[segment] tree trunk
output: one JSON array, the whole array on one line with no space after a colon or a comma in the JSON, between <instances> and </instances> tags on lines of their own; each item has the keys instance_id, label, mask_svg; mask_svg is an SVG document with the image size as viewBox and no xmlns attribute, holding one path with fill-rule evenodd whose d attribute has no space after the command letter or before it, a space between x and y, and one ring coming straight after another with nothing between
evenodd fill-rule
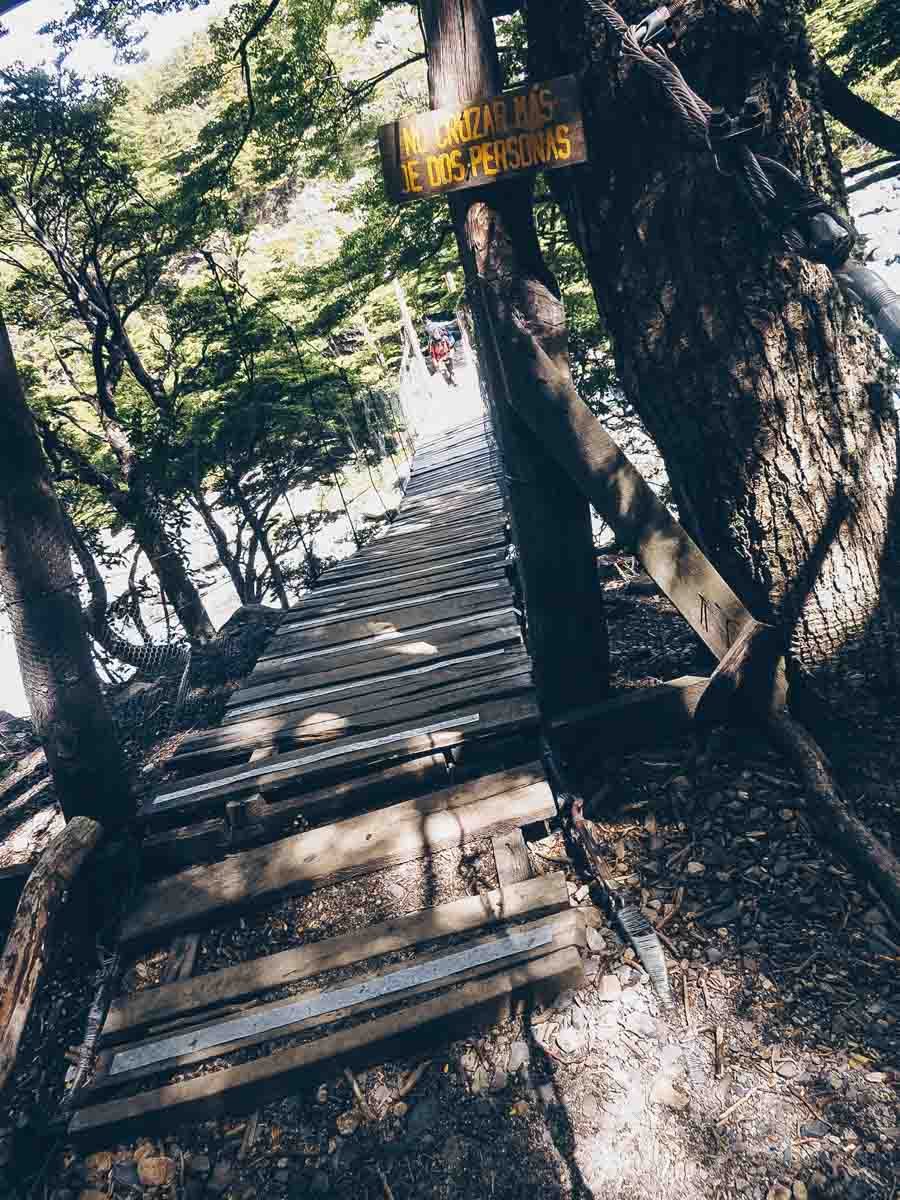
<instances>
[{"instance_id":1,"label":"tree trunk","mask_svg":"<svg viewBox=\"0 0 900 1200\"><path fill-rule=\"evenodd\" d=\"M246 496L237 477L231 479L231 489L237 504L254 534L269 568L271 585L282 608L289 609L290 605L282 572L276 556L272 549L264 523L268 514L264 514L262 522L258 517L251 502Z\"/></svg>"},{"instance_id":2,"label":"tree trunk","mask_svg":"<svg viewBox=\"0 0 900 1200\"><path fill-rule=\"evenodd\" d=\"M102 836L103 827L87 817L79 816L70 822L56 837L34 867L23 889L0 962L0 1092L3 1089L15 1065L17 1053L49 954L50 933L66 889Z\"/></svg>"},{"instance_id":3,"label":"tree trunk","mask_svg":"<svg viewBox=\"0 0 900 1200\"><path fill-rule=\"evenodd\" d=\"M131 815L129 782L126 767L93 663L69 555L69 546L58 501L51 483L32 418L24 398L6 328L0 314L0 406L5 434L0 441L0 586L9 611L16 648L35 731L42 742L53 776L56 794L67 819L79 814L95 817L108 828L123 824Z\"/></svg>"},{"instance_id":4,"label":"tree trunk","mask_svg":"<svg viewBox=\"0 0 900 1200\"><path fill-rule=\"evenodd\" d=\"M194 644L207 644L215 638L216 632L180 551L172 541L157 511L156 499L140 478L131 477L127 480L128 492L118 492L123 498L122 505L116 504L117 509L134 530L135 536L175 611L189 640Z\"/></svg>"},{"instance_id":5,"label":"tree trunk","mask_svg":"<svg viewBox=\"0 0 900 1200\"><path fill-rule=\"evenodd\" d=\"M586 499L510 404L511 388L524 388L540 403L542 385L515 350L507 333L520 321L562 374L569 375L565 315L555 280L544 262L534 227L530 184L517 183L472 189L450 198L451 215L470 293L482 366L487 366L500 415L496 430L510 484L511 517L519 552L530 644L544 715L552 716L567 707L599 699L608 687L608 645ZM503 91L491 18L483 0L424 0L422 11L427 47L431 107L445 107Z\"/></svg>"},{"instance_id":6,"label":"tree trunk","mask_svg":"<svg viewBox=\"0 0 900 1200\"><path fill-rule=\"evenodd\" d=\"M606 26L578 0L563 0L562 8L531 4L528 9L530 71L537 78L587 70L584 104L591 165L547 174L587 265L597 304L612 334L621 384L664 456L682 520L758 619L784 623L795 658L822 675L853 665L873 680L894 684L897 653L894 582L890 573L896 511L897 431L882 355L871 332L845 302L828 270L779 252L763 235L731 179L717 173L711 157L685 149L652 81L617 65ZM709 102L735 112L749 93L760 98L769 117L763 151L801 174L823 194L840 194L840 176L829 145L798 0L699 0L673 56L691 86ZM630 24L647 15L644 0L622 0L616 8Z\"/></svg>"}]
</instances>

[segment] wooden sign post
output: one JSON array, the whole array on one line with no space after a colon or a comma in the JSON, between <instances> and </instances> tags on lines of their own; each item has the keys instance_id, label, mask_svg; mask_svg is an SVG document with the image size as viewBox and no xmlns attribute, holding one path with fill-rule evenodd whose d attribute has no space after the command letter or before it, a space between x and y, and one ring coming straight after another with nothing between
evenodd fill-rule
<instances>
[{"instance_id":1,"label":"wooden sign post","mask_svg":"<svg viewBox=\"0 0 900 1200\"><path fill-rule=\"evenodd\" d=\"M390 199L399 204L586 161L587 157L577 81L572 75L540 83L529 84L492 98L475 100L457 108L430 110L379 128L379 141L386 187Z\"/></svg>"}]
</instances>

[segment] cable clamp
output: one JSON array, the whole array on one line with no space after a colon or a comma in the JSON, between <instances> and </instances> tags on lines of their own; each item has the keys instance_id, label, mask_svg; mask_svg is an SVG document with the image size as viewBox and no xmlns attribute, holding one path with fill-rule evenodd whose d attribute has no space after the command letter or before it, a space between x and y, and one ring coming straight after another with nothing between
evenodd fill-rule
<instances>
[{"instance_id":1,"label":"cable clamp","mask_svg":"<svg viewBox=\"0 0 900 1200\"><path fill-rule=\"evenodd\" d=\"M734 174L739 166L736 156L736 152L739 146L748 144L757 139L762 132L765 121L765 114L758 101L748 98L744 103L739 115L732 117L722 108L713 108L708 121L707 132L710 149L714 157L717 170L723 174Z\"/></svg>"},{"instance_id":2,"label":"cable clamp","mask_svg":"<svg viewBox=\"0 0 900 1200\"><path fill-rule=\"evenodd\" d=\"M639 46L644 47L655 44L667 48L674 44L675 38L668 24L672 14L668 7L662 6L652 11L640 22L630 28L630 32Z\"/></svg>"}]
</instances>

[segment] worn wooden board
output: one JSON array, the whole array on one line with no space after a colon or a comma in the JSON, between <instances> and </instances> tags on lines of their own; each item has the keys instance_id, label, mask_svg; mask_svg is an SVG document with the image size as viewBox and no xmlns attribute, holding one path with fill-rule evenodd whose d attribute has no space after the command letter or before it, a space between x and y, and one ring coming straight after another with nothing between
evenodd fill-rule
<instances>
[{"instance_id":1,"label":"worn wooden board","mask_svg":"<svg viewBox=\"0 0 900 1200\"><path fill-rule=\"evenodd\" d=\"M330 642L326 645L301 648L288 644L280 644L270 657L259 663L252 676L254 681L267 682L265 676L274 670L280 672L283 664L302 663L310 675L367 659L377 663L386 655L397 652L402 643L411 642L414 647L425 642L432 644L438 640L451 643L459 638L473 636L481 631L519 623L519 613L507 599L482 609L477 602L474 611L452 616L436 611L431 619L402 628L395 628L345 641Z\"/></svg>"},{"instance_id":2,"label":"worn wooden board","mask_svg":"<svg viewBox=\"0 0 900 1200\"><path fill-rule=\"evenodd\" d=\"M100 1045L114 1045L145 1035L151 1028L232 1005L269 990L310 978L323 972L358 963L413 946L480 929L488 929L504 921L562 911L570 907L564 872L513 883L480 895L466 897L366 927L362 930L326 939L185 980L149 989L112 1001L101 1035Z\"/></svg>"},{"instance_id":3,"label":"worn wooden board","mask_svg":"<svg viewBox=\"0 0 900 1200\"><path fill-rule=\"evenodd\" d=\"M549 917L472 939L461 946L420 954L404 964L355 977L322 990L313 989L294 997L210 1015L209 1019L158 1033L99 1054L93 1086L78 1097L83 1104L102 1090L216 1058L244 1048L309 1031L320 1026L374 1012L379 1008L449 986L454 986L540 957L566 946L580 944L584 926L572 908Z\"/></svg>"},{"instance_id":4,"label":"worn wooden board","mask_svg":"<svg viewBox=\"0 0 900 1200\"><path fill-rule=\"evenodd\" d=\"M528 880L532 874L532 865L521 828L494 835L491 839L499 882L503 885L512 885Z\"/></svg>"},{"instance_id":5,"label":"worn wooden board","mask_svg":"<svg viewBox=\"0 0 900 1200\"><path fill-rule=\"evenodd\" d=\"M340 737L361 737L382 729L386 731L429 720L431 716L450 712L475 703L490 704L532 690L533 684L530 667L522 663L477 679L448 684L405 699L392 699L379 694L341 703L306 706L280 713L260 715L196 735L182 743L172 765L183 770L188 763L200 769L245 755L248 747L256 749L269 746L281 750L332 741Z\"/></svg>"},{"instance_id":6,"label":"worn wooden board","mask_svg":"<svg viewBox=\"0 0 900 1200\"><path fill-rule=\"evenodd\" d=\"M274 754L264 762L238 764L166 784L153 795L140 801L138 810L146 815L208 803L214 797L224 795L234 797L255 790L262 782L283 778L301 778L338 779L364 766L369 767L394 759L414 756L457 745L464 740L529 729L537 724L539 713L531 690L501 700L482 702L407 725L382 727L365 737L338 737L328 743Z\"/></svg>"},{"instance_id":7,"label":"worn wooden board","mask_svg":"<svg viewBox=\"0 0 900 1200\"><path fill-rule=\"evenodd\" d=\"M146 887L122 925L121 939L123 946L160 939L182 930L203 927L225 913L354 878L482 837L546 818L556 813L555 802L545 782L483 798L458 808L424 814L407 809L396 815L388 808L296 835L262 848L241 852L218 864L194 868Z\"/></svg>"},{"instance_id":8,"label":"worn wooden board","mask_svg":"<svg viewBox=\"0 0 900 1200\"><path fill-rule=\"evenodd\" d=\"M583 739L586 730L591 730L599 753L605 753L608 747L623 749L656 742L683 734L690 725L695 710L708 681L707 677L684 676L655 687L626 690L623 694L597 704L568 711L551 720L550 726L557 734Z\"/></svg>"},{"instance_id":9,"label":"worn wooden board","mask_svg":"<svg viewBox=\"0 0 900 1200\"><path fill-rule=\"evenodd\" d=\"M468 584L503 580L506 574L506 553L492 555L492 561L462 569L456 568L441 573L424 567L411 578L398 577L392 573L375 583L361 581L343 588L319 589L309 595L302 607L293 610L297 618L305 620L314 615L352 614L354 610L377 602L388 605L391 601L423 596L447 586L464 586Z\"/></svg>"},{"instance_id":10,"label":"worn wooden board","mask_svg":"<svg viewBox=\"0 0 900 1200\"><path fill-rule=\"evenodd\" d=\"M241 702L273 694L285 686L310 688L317 686L328 687L343 681L355 680L412 667L433 664L465 654L522 644L521 632L514 609L506 608L494 613L482 614L452 622L440 622L426 630L419 629L412 633L404 632L399 636L324 655L287 655L270 663L264 671L258 669L248 680L248 686L235 693Z\"/></svg>"},{"instance_id":11,"label":"worn wooden board","mask_svg":"<svg viewBox=\"0 0 900 1200\"><path fill-rule=\"evenodd\" d=\"M474 608L469 602L480 602L492 607L510 600L514 590L503 576L486 581L441 587L415 596L386 602L380 597L365 600L347 612L321 613L295 618L287 626L283 623L273 635L270 645L277 648L286 645L295 646L303 641L302 634L315 645L319 639L328 643L340 633L342 640L352 640L358 627L364 631L360 636L368 636L371 631L380 632L382 625L396 628L407 627L400 622L424 623L437 615L458 615ZM416 610L422 610L423 615L415 616ZM475 612L481 604L474 603Z\"/></svg>"},{"instance_id":12,"label":"worn wooden board","mask_svg":"<svg viewBox=\"0 0 900 1200\"><path fill-rule=\"evenodd\" d=\"M523 648L513 644L394 671L336 683L329 686L310 688L302 684L269 685L274 689L259 699L233 702L226 711L224 722L227 727L258 715L268 715L293 709L328 707L331 712L336 703L348 703L347 711L356 711L370 707L373 697L381 695L383 704L426 693L449 683L470 682L502 669L525 669L531 663Z\"/></svg>"},{"instance_id":13,"label":"worn wooden board","mask_svg":"<svg viewBox=\"0 0 900 1200\"><path fill-rule=\"evenodd\" d=\"M288 1095L343 1066L360 1066L387 1059L395 1052L407 1054L419 1047L454 1035L463 1020L467 1026L501 1019L509 1014L513 998L523 993L537 995L543 1002L568 987L578 987L584 976L578 949L568 947L527 963L454 988L435 997L297 1047L285 1049L226 1070L148 1091L124 1100L114 1100L80 1109L69 1125L69 1136L83 1150L127 1140L137 1133L154 1134L182 1124L251 1111L265 1101Z\"/></svg>"}]
</instances>

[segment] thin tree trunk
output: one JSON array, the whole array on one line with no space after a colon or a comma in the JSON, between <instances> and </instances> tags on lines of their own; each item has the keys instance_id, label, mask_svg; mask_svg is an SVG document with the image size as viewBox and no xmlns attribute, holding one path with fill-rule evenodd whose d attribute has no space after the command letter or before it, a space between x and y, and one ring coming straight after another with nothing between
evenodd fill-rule
<instances>
[{"instance_id":1,"label":"thin tree trunk","mask_svg":"<svg viewBox=\"0 0 900 1200\"><path fill-rule=\"evenodd\" d=\"M477 337L486 363L494 362L491 383L501 415L496 427L506 470L510 478L511 515L519 553L528 620L529 640L544 712L550 717L564 708L598 699L608 687L608 646L600 585L594 561L588 505L571 480L510 405L512 389L525 388L539 404L543 387L525 359L515 353L509 331L520 326L568 378L568 363L565 314L556 282L543 260L534 225L530 185L517 183L461 192L449 200L454 228L472 298ZM478 96L493 96L503 89L492 22L483 0L424 0L422 11L428 54L429 93L432 107L452 106Z\"/></svg>"},{"instance_id":2,"label":"thin tree trunk","mask_svg":"<svg viewBox=\"0 0 900 1200\"><path fill-rule=\"evenodd\" d=\"M588 16L582 0L563 0L562 7L528 6L529 68L538 78L587 69L584 118L593 161L578 169L547 174L588 268L597 304L612 334L622 386L664 456L682 520L758 618L784 624L794 657L819 675L853 669L892 685L897 663L896 582L891 572L896 518L897 424L878 341L846 303L828 270L777 252L729 178L717 173L711 157L684 149L651 81L618 66L603 22ZM749 93L760 99L769 117L763 151L801 174L821 193L841 195L841 182L817 100L816 67L805 38L799 0L703 0L689 9L689 28L673 54L686 79L706 100L735 112ZM622 0L616 8L629 23L646 15L644 0Z\"/></svg>"},{"instance_id":3,"label":"thin tree trunk","mask_svg":"<svg viewBox=\"0 0 900 1200\"><path fill-rule=\"evenodd\" d=\"M198 483L193 492L198 509L216 549L217 555L228 572L242 605L247 602L245 593L246 587L237 557L232 552L225 532L217 521L203 493L202 487Z\"/></svg>"},{"instance_id":4,"label":"thin tree trunk","mask_svg":"<svg viewBox=\"0 0 900 1200\"><path fill-rule=\"evenodd\" d=\"M0 443L0 589L7 604L20 667L34 725L52 771L56 794L67 819L79 814L93 817L109 828L123 824L131 815L130 789L126 767L94 666L74 578L62 515L18 376L6 328L0 314L0 396L4 433Z\"/></svg>"},{"instance_id":5,"label":"thin tree trunk","mask_svg":"<svg viewBox=\"0 0 900 1200\"><path fill-rule=\"evenodd\" d=\"M263 521L259 520L251 502L247 498L237 479L232 479L231 488L240 509L254 534L265 559L269 567L271 583L282 608L287 609L291 607L287 593L283 575L270 543Z\"/></svg>"}]
</instances>

